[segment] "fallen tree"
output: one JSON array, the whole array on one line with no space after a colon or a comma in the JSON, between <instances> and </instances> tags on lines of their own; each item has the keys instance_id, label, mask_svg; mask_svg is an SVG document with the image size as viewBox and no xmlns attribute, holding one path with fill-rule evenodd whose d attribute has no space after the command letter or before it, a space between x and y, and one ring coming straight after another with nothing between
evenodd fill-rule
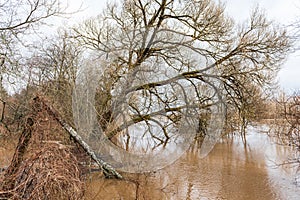
<instances>
[{"instance_id":1,"label":"fallen tree","mask_svg":"<svg viewBox=\"0 0 300 200\"><path fill-rule=\"evenodd\" d=\"M43 98L38 96L33 99L31 105L32 109L31 114L27 116L23 131L21 135L13 157L9 167L5 171L0 187L0 199L82 199L84 191L84 184L82 180L82 170L79 163L88 160L88 157L92 158L103 170L105 177L110 178L123 178L112 166L98 158L92 150L70 125L64 121L58 112ZM81 152L84 156L80 157Z\"/></svg>"},{"instance_id":2,"label":"fallen tree","mask_svg":"<svg viewBox=\"0 0 300 200\"><path fill-rule=\"evenodd\" d=\"M114 168L104 161L98 158L95 153L90 147L75 130L75 129L63 120L60 116L58 112L43 99L39 97L35 97L35 101L39 102L46 108L48 113L54 117L61 125L70 135L73 139L81 145L81 146L102 169L106 177L113 177L121 179L122 177Z\"/></svg>"}]
</instances>

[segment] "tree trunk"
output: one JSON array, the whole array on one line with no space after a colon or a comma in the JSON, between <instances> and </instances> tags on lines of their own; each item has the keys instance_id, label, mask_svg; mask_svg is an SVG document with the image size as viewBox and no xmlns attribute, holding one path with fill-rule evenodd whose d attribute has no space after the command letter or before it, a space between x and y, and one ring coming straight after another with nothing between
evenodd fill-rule
<instances>
[{"instance_id":1,"label":"tree trunk","mask_svg":"<svg viewBox=\"0 0 300 200\"><path fill-rule=\"evenodd\" d=\"M61 125L70 135L78 144L80 144L83 148L91 157L103 170L105 177L109 178L113 177L115 178L122 179L122 176L110 165L104 161L98 158L95 153L90 147L75 130L75 129L63 120L59 114L54 108L47 104L45 100L39 97L35 97L34 99L37 103L41 103L44 104L44 105L47 110L48 114L53 116Z\"/></svg>"}]
</instances>

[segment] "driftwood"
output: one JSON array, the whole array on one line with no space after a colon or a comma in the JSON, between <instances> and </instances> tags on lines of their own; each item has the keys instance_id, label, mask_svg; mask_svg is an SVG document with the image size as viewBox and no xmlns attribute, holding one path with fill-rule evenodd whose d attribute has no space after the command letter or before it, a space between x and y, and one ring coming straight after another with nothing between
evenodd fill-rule
<instances>
[{"instance_id":1,"label":"driftwood","mask_svg":"<svg viewBox=\"0 0 300 200\"><path fill-rule=\"evenodd\" d=\"M70 135L78 144L82 146L82 147L89 155L103 170L104 175L108 178L114 177L115 178L122 179L122 176L110 165L104 161L98 158L95 153L90 147L75 130L75 129L63 120L59 113L43 99L39 97L35 97L34 100L37 104L42 104L47 110L48 114L54 117L59 123Z\"/></svg>"}]
</instances>

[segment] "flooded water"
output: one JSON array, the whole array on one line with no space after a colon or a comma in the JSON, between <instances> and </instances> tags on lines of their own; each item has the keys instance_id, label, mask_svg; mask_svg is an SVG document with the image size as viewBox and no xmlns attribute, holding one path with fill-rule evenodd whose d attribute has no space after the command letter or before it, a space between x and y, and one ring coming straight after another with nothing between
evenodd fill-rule
<instances>
[{"instance_id":1,"label":"flooded water","mask_svg":"<svg viewBox=\"0 0 300 200\"><path fill-rule=\"evenodd\" d=\"M300 199L300 186L296 184L295 175L295 169L290 166L277 166L287 159L293 152L290 148L278 145L275 139L270 137L263 131L263 127L251 127L248 129L247 142L245 146L239 137L223 138L208 156L202 159L199 158L199 150L196 148L191 149L172 165L156 172L145 174L125 174L126 180L110 180L104 179L101 173L92 173L86 182L86 199L119 199L126 200L137 199L141 200L170 199L202 200L211 199L248 200L272 200L276 199L281 200L296 200Z\"/></svg>"}]
</instances>

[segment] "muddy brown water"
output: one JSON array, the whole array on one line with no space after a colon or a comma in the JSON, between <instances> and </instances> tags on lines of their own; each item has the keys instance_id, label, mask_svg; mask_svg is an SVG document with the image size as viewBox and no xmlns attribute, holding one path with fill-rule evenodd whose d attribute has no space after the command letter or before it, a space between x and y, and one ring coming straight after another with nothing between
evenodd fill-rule
<instances>
[{"instance_id":1,"label":"muddy brown water","mask_svg":"<svg viewBox=\"0 0 300 200\"><path fill-rule=\"evenodd\" d=\"M118 200L131 200L135 199L142 200L198 200L220 199L237 200L296 200L300 199L300 180L295 178L296 169L291 166L278 167L276 164L283 163L294 152L291 148L278 145L276 139L269 136L263 131L264 127L249 127L247 137L247 143L245 146L240 138L235 136L223 139L219 142L208 156L202 159L199 158L199 149L194 148L184 154L181 158L171 165L161 170L146 174L125 174L126 180L114 180L104 179L100 172L91 173L87 178L86 183L85 199ZM13 153L14 145L8 145L0 144L0 168L8 165Z\"/></svg>"},{"instance_id":2,"label":"muddy brown water","mask_svg":"<svg viewBox=\"0 0 300 200\"><path fill-rule=\"evenodd\" d=\"M263 130L264 127L250 127L248 131L247 140L247 145L243 144L239 137L234 137L223 139L219 142L208 156L202 159L199 158L197 149L192 149L173 164L159 171L147 174L132 174L126 175L127 180L110 180L104 179L100 173L92 173L87 180L86 199L116 199L129 200L133 199L146 200L159 200L163 199L172 200L198 200L217 199L240 200L296 200L300 199L300 187L296 182L295 168L289 166L279 167L277 164L281 163L289 157L293 152L291 148L278 145L276 139L269 137Z\"/></svg>"}]
</instances>

